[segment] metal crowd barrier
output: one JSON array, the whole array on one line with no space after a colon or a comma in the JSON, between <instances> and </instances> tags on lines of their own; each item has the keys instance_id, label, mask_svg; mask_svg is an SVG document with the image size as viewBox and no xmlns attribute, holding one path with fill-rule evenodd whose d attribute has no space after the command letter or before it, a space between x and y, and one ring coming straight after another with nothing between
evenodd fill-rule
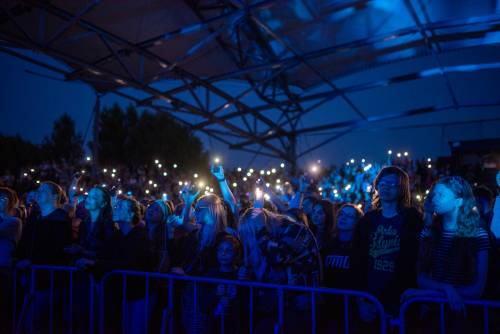
<instances>
[{"instance_id":1,"label":"metal crowd barrier","mask_svg":"<svg viewBox=\"0 0 500 334\"><path fill-rule=\"evenodd\" d=\"M400 310L399 319L394 323L399 329L399 334L405 334L407 329L406 319L407 313L409 307L418 303L433 304L439 305L439 330L441 334L446 334L445 307L448 303L448 300L444 298L437 298L415 297L417 298L412 298L406 301L401 305ZM464 300L465 305L470 307L483 308L483 333L486 334L490 333L490 318L489 314L491 309L496 309L500 310L500 301L482 300Z\"/></svg>"},{"instance_id":2,"label":"metal crowd barrier","mask_svg":"<svg viewBox=\"0 0 500 334\"><path fill-rule=\"evenodd\" d=\"M100 307L100 314L103 315L104 309L104 296L105 290L104 286L106 282L110 277L119 275L122 278L123 286L122 310L125 310L125 294L127 286L127 278L134 277L141 277L145 279L145 291L149 290L150 279L155 279L166 280L168 284L168 334L173 333L173 310L174 306L173 299L173 285L174 281L180 281L189 282L194 284L194 291L193 298L196 304L197 286L199 283L218 284L226 284L249 288L249 332L253 334L254 306L254 289L273 289L277 290L278 306L277 325L276 332L282 333L284 326L284 298L286 292L301 292L310 294L312 324L311 333L317 333L316 306L317 295L335 295L344 297L344 329L345 333L349 333L349 298L365 298L375 305L380 319L380 333L386 333L386 315L383 306L374 296L360 291L333 289L327 288L317 288L272 284L247 281L238 281L201 277L185 276L144 272L124 271L115 271L107 274L103 277L100 284L101 298L99 303ZM145 296L144 311L148 315L148 292ZM101 333L104 333L104 317L100 317L100 326ZM148 323L146 320L145 325L144 332L148 332ZM220 333L224 332L223 325ZM126 316L126 312L122 315Z\"/></svg>"},{"instance_id":3,"label":"metal crowd barrier","mask_svg":"<svg viewBox=\"0 0 500 334\"><path fill-rule=\"evenodd\" d=\"M53 266L43 265L32 265L27 270L19 271L14 271L13 278L13 295L12 318L12 325L13 333L19 333L28 331L31 334L34 330L34 320L36 317L36 313L40 311L36 307L36 298L40 291L37 288L37 284L38 273L45 272L49 274L49 301L48 332L54 333L54 298L55 286L54 277L55 273L65 273L67 278L67 291L63 291L60 296L63 303L64 310L68 312L65 321L65 332L69 333L73 332L74 281L75 274L82 274L88 281L89 293L89 308L88 313L89 317L88 324L90 333L94 333L94 320L95 312L94 308L95 284L94 277L84 273L80 270L74 267ZM22 299L21 309L18 314L19 281L23 275L27 278L27 291ZM55 289L60 289L60 286ZM40 330L36 327L35 330Z\"/></svg>"}]
</instances>

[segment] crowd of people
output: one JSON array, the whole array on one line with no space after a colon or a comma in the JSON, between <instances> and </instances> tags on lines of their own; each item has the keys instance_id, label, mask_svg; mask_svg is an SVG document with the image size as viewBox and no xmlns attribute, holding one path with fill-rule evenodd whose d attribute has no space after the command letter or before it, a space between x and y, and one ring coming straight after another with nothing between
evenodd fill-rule
<instances>
[{"instance_id":1,"label":"crowd of people","mask_svg":"<svg viewBox=\"0 0 500 334\"><path fill-rule=\"evenodd\" d=\"M437 172L427 160L413 162L401 160L387 165L351 161L340 167L318 172L319 164L313 166L300 176L287 178L281 165L275 169L225 172L221 164L214 163L204 181L197 175L166 172L157 160L154 167L141 169L136 177L118 169L103 169L100 179L85 178L85 173L57 173L33 176L37 171L50 169L34 168L16 178L4 178L5 184L0 190L0 249L1 295L10 295L13 270L26 271L33 265L74 266L99 278L106 273L117 269L264 282L297 286L322 287L365 291L379 299L388 315L396 317L401 303L413 297L443 297L448 299L452 316L459 318L465 314L464 299L500 298L498 244L500 236L500 199L484 186L472 187L464 178ZM216 333L222 325L228 333L244 333L248 328L248 290L228 284L194 286L191 282L179 286L175 299L178 309L177 330L187 333ZM166 287L160 284L150 291L145 290L143 281L131 279L126 292L128 323L118 321L107 323L107 331L141 332L145 321L151 322L150 328L161 328L164 320ZM309 294L291 293L286 298L284 333L309 333L312 312ZM255 295L255 333L274 332L277 311L277 292L261 288ZM319 332L337 331L344 317L342 302L335 298L321 298L317 300ZM368 299L358 298L350 304L360 332L376 327L377 309ZM36 287L39 297L33 307L41 307L50 285L41 278ZM31 319L38 323L38 329L47 328L47 318ZM151 315L144 312L146 299L150 305ZM2 307L9 308L9 298L4 298ZM8 315L3 311L2 323L8 323ZM36 186L36 190L26 188L29 183ZM21 195L13 187L26 190ZM500 188L500 172L496 181Z\"/></svg>"}]
</instances>

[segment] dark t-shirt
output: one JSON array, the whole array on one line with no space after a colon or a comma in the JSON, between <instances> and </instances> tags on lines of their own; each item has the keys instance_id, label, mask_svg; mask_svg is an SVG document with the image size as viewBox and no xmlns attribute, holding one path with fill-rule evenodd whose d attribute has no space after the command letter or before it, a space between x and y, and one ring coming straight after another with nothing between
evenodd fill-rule
<instances>
[{"instance_id":1,"label":"dark t-shirt","mask_svg":"<svg viewBox=\"0 0 500 334\"><path fill-rule=\"evenodd\" d=\"M348 289L354 288L352 278L351 264L352 242L343 242L337 239L333 239L324 246L322 253L324 276L324 286L331 288Z\"/></svg>"},{"instance_id":2,"label":"dark t-shirt","mask_svg":"<svg viewBox=\"0 0 500 334\"><path fill-rule=\"evenodd\" d=\"M399 214L391 218L387 218L380 214L375 217L369 237L368 268L368 290L376 296L380 297L384 295L387 290L394 286L396 276L395 273L396 264L398 260L400 249L400 236L402 220Z\"/></svg>"}]
</instances>

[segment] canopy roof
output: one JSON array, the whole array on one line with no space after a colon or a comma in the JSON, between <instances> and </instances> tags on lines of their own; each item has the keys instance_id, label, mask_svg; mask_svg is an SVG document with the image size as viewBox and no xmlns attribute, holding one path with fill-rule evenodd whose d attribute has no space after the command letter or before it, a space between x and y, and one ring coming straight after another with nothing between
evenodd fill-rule
<instances>
[{"instance_id":1,"label":"canopy roof","mask_svg":"<svg viewBox=\"0 0 500 334\"><path fill-rule=\"evenodd\" d=\"M111 92L129 98L138 104L167 112L180 121L221 141L233 148L293 161L299 157L359 127L384 120L397 119L444 110L498 105L498 96L491 95L491 79L500 79L500 1L428 0L321 1L317 0L265 1L156 0L86 1L82 0L32 1L2 1L0 16L0 51L29 60L63 75L65 80L82 80L101 93ZM332 129L336 131L306 150L298 152L297 139L304 135ZM18 48L36 50L60 61L64 66L54 66L26 56ZM374 107L374 98L382 89L387 96L383 106ZM314 116L315 112L325 113L325 105L329 106L328 115ZM413 91L426 91L425 96L412 96Z\"/></svg>"}]
</instances>

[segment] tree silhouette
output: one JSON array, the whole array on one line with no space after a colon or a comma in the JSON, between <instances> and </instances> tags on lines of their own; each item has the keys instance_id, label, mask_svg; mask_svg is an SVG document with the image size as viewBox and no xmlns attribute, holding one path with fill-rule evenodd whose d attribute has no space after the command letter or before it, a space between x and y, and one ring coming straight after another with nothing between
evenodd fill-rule
<instances>
[{"instance_id":1,"label":"tree silhouette","mask_svg":"<svg viewBox=\"0 0 500 334\"><path fill-rule=\"evenodd\" d=\"M83 158L83 140L81 134L76 133L75 124L69 115L65 113L58 119L54 123L51 135L49 137L45 137L42 144L42 148L46 155L46 159L57 162L66 162L72 164L77 163Z\"/></svg>"},{"instance_id":2,"label":"tree silhouette","mask_svg":"<svg viewBox=\"0 0 500 334\"><path fill-rule=\"evenodd\" d=\"M0 172L3 173L7 171L17 174L22 167L27 166L36 165L42 161L42 153L40 147L23 139L19 135L13 136L8 136L0 135L0 156L2 157L2 161L0 164Z\"/></svg>"},{"instance_id":3,"label":"tree silhouette","mask_svg":"<svg viewBox=\"0 0 500 334\"><path fill-rule=\"evenodd\" d=\"M100 163L104 165L120 164L135 168L143 164L147 164L156 159L160 159L164 164L171 165L175 163L188 169L206 166L208 161L208 156L203 150L201 141L190 133L188 128L178 123L166 113L146 111L139 114L134 106L129 106L125 112L119 105L116 104L109 108L105 108L100 112L98 146L99 150L98 155Z\"/></svg>"}]
</instances>

